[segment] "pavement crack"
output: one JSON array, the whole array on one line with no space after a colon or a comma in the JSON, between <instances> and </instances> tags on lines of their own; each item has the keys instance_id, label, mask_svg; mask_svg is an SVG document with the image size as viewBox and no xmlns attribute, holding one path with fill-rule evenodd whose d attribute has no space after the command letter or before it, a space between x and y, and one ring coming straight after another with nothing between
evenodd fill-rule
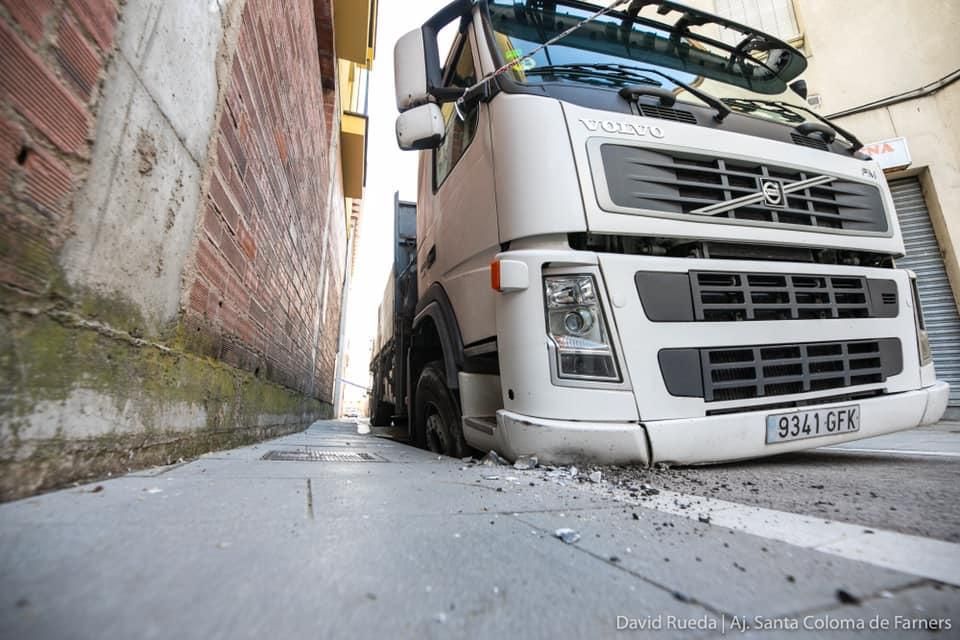
<instances>
[{"instance_id":1,"label":"pavement crack","mask_svg":"<svg viewBox=\"0 0 960 640\"><path fill-rule=\"evenodd\" d=\"M723 618L732 618L733 614L697 599L691 595L682 592L658 581L643 575L626 567L619 563L611 562L609 558L589 550L575 543L566 545L574 550L585 554L601 562L606 565L639 579L655 588L663 591L680 601L690 605L699 607L712 615ZM533 528L542 532L549 538L553 538L553 532L518 516L516 519Z\"/></svg>"},{"instance_id":2,"label":"pavement crack","mask_svg":"<svg viewBox=\"0 0 960 640\"><path fill-rule=\"evenodd\" d=\"M311 479L307 478L306 481L306 504L307 516L309 520L314 520L314 510L313 503L312 486Z\"/></svg>"}]
</instances>

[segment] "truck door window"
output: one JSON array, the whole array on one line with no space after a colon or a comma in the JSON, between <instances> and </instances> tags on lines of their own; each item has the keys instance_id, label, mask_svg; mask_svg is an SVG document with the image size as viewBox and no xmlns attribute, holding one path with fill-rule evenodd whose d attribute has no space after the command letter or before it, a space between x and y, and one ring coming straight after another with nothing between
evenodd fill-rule
<instances>
[{"instance_id":1,"label":"truck door window","mask_svg":"<svg viewBox=\"0 0 960 640\"><path fill-rule=\"evenodd\" d=\"M434 188L438 189L473 139L476 130L478 117L478 107L475 102L468 108L461 108L464 117L462 121L457 115L454 103L448 102L441 107L445 125L445 136L443 141L434 153ZM463 37L460 49L447 68L445 86L466 88L474 84L477 78L469 38Z\"/></svg>"}]
</instances>

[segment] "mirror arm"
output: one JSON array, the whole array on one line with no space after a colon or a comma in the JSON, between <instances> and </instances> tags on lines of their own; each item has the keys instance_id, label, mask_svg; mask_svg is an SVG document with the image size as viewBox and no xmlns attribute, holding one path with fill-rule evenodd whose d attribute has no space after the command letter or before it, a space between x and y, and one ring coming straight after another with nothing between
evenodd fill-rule
<instances>
[{"instance_id":1,"label":"mirror arm","mask_svg":"<svg viewBox=\"0 0 960 640\"><path fill-rule=\"evenodd\" d=\"M477 100L488 100L491 96L488 86L490 81L485 81L465 93L463 87L432 87L428 90L430 95L434 97L439 104L459 101L463 97L462 104L469 104Z\"/></svg>"},{"instance_id":2,"label":"mirror arm","mask_svg":"<svg viewBox=\"0 0 960 640\"><path fill-rule=\"evenodd\" d=\"M435 98L437 102L441 104L455 101L460 98L463 93L463 89L458 87L435 87L433 86L428 89L428 93Z\"/></svg>"},{"instance_id":3,"label":"mirror arm","mask_svg":"<svg viewBox=\"0 0 960 640\"><path fill-rule=\"evenodd\" d=\"M478 85L464 95L464 103L470 103L476 101L488 101L494 96L494 90L491 89L491 81L494 78L489 78Z\"/></svg>"},{"instance_id":4,"label":"mirror arm","mask_svg":"<svg viewBox=\"0 0 960 640\"><path fill-rule=\"evenodd\" d=\"M421 26L423 37L428 92L436 97L435 91L442 91L442 71L437 43L437 35L440 30L455 19L470 13L474 0L453 0Z\"/></svg>"}]
</instances>

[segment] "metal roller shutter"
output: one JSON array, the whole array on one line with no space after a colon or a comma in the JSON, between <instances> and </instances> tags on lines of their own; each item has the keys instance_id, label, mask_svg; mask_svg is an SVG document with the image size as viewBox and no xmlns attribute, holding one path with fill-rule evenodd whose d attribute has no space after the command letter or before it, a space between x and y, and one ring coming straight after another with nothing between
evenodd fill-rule
<instances>
[{"instance_id":1,"label":"metal roller shutter","mask_svg":"<svg viewBox=\"0 0 960 640\"><path fill-rule=\"evenodd\" d=\"M916 274L923 312L928 332L938 378L950 382L951 388L949 406L960 407L960 317L945 270L941 253L932 227L919 180L915 177L889 181L906 248L906 256L898 261L896 266L913 270Z\"/></svg>"}]
</instances>

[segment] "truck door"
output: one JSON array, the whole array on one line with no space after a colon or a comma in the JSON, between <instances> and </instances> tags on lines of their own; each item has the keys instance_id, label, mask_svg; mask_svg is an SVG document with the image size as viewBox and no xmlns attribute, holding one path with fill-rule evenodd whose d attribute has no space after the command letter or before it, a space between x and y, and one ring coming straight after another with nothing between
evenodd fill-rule
<instances>
[{"instance_id":1,"label":"truck door","mask_svg":"<svg viewBox=\"0 0 960 640\"><path fill-rule=\"evenodd\" d=\"M429 186L433 195L432 228L426 230L430 237L418 246L421 293L432 283L439 281L453 304L464 345L495 335L495 323L493 293L489 285L489 263L499 249L498 230L490 139L489 110L485 103L476 102L459 110L452 101L441 106L446 132L442 144L432 152L430 165L423 168L432 173L429 181L421 179L421 187ZM479 62L475 54L473 31L471 25L455 38L444 72L444 86L468 88L478 80Z\"/></svg>"}]
</instances>

